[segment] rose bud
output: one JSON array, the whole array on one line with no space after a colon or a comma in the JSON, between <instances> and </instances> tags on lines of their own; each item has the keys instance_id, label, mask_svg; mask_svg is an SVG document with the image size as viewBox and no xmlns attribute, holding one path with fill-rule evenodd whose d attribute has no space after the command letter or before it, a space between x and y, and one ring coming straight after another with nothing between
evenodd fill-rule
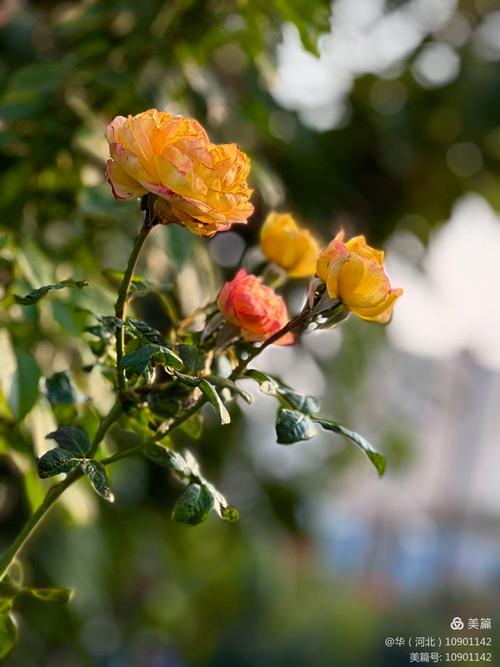
<instances>
[{"instance_id":1,"label":"rose bud","mask_svg":"<svg viewBox=\"0 0 500 667\"><path fill-rule=\"evenodd\" d=\"M384 253L369 246L366 241L364 236L357 236L344 243L344 233L342 230L320 254L317 264L316 273L325 284L330 297L335 300L339 299L346 307L362 319L385 323L389 321L392 315L392 307L397 298L404 292L401 288L392 289L389 280L384 270Z\"/></svg>"},{"instance_id":2,"label":"rose bud","mask_svg":"<svg viewBox=\"0 0 500 667\"><path fill-rule=\"evenodd\" d=\"M261 229L260 236L260 246L262 251L267 258L281 267L292 277L304 277L314 275L320 249L318 244L308 229L301 229L290 214L281 214L272 211L267 217Z\"/></svg>"},{"instance_id":3,"label":"rose bud","mask_svg":"<svg viewBox=\"0 0 500 667\"><path fill-rule=\"evenodd\" d=\"M218 307L228 322L239 328L244 339L248 341L265 341L286 325L289 319L285 302L272 288L262 283L261 279L241 269L231 282L226 282L222 288L217 300ZM275 342L279 345L287 345L293 343L293 335L288 332Z\"/></svg>"}]
</instances>

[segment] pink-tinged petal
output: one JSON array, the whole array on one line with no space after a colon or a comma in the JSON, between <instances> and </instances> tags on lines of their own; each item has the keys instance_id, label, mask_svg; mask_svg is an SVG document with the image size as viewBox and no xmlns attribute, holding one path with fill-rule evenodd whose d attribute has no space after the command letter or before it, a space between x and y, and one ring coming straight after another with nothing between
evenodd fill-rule
<instances>
[{"instance_id":1,"label":"pink-tinged petal","mask_svg":"<svg viewBox=\"0 0 500 667\"><path fill-rule=\"evenodd\" d=\"M233 144L212 145L203 127L196 121L153 109L133 116L119 116L110 123L106 131L112 159L129 178L139 182L144 189L163 198L169 204L168 215L164 215L165 222L180 222L196 234L208 237L219 231L226 230L234 223L245 223L253 211L253 206L248 202L252 192L246 182L250 164L248 157ZM130 189L122 188L114 182L115 196L127 196Z\"/></svg>"},{"instance_id":2,"label":"pink-tinged petal","mask_svg":"<svg viewBox=\"0 0 500 667\"><path fill-rule=\"evenodd\" d=\"M127 149L120 143L110 144L110 154L114 161L132 178L140 182L143 181L148 182L156 182L155 174L145 170L137 156L131 151Z\"/></svg>"},{"instance_id":3,"label":"pink-tinged petal","mask_svg":"<svg viewBox=\"0 0 500 667\"><path fill-rule=\"evenodd\" d=\"M330 243L321 253L318 259L316 270L317 275L325 282L329 294L332 299L338 298L339 294L338 282L340 273L345 264L351 260L351 256L346 246L339 238L335 238Z\"/></svg>"},{"instance_id":4,"label":"pink-tinged petal","mask_svg":"<svg viewBox=\"0 0 500 667\"><path fill-rule=\"evenodd\" d=\"M251 274L247 274L245 270L240 270L233 280L223 286L217 301L220 310L231 323L240 327L241 334L244 339L250 341L265 341L285 326L288 320L286 305L283 299L268 286L263 284L260 278ZM293 337L283 336L278 344L289 344L293 341Z\"/></svg>"},{"instance_id":5,"label":"pink-tinged petal","mask_svg":"<svg viewBox=\"0 0 500 667\"><path fill-rule=\"evenodd\" d=\"M126 117L121 116L117 116L107 125L105 133L108 144L117 143L117 133L120 129L127 121Z\"/></svg>"},{"instance_id":6,"label":"pink-tinged petal","mask_svg":"<svg viewBox=\"0 0 500 667\"><path fill-rule=\"evenodd\" d=\"M112 188L113 195L117 199L129 199L141 196L147 192L135 179L130 178L126 172L122 170L120 166L111 159L108 159L106 166L106 177Z\"/></svg>"}]
</instances>

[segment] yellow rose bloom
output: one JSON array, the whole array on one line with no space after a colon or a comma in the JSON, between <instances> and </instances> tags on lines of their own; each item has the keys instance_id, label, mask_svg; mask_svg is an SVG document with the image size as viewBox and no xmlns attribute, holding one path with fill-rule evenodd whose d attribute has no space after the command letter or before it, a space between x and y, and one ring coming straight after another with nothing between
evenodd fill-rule
<instances>
[{"instance_id":1,"label":"yellow rose bloom","mask_svg":"<svg viewBox=\"0 0 500 667\"><path fill-rule=\"evenodd\" d=\"M384 253L369 246L366 241L364 236L357 236L344 243L344 233L342 230L320 254L317 264L316 273L325 284L329 295L333 299L340 299L347 308L363 319L387 324L391 317L393 304L403 292L402 288L392 289L388 278L384 271Z\"/></svg>"},{"instance_id":2,"label":"yellow rose bloom","mask_svg":"<svg viewBox=\"0 0 500 667\"><path fill-rule=\"evenodd\" d=\"M286 270L291 277L304 277L314 275L320 249L318 244L311 234L309 230L300 228L293 217L289 213L283 214L271 212L267 217L261 229L260 238L260 246L262 251L267 258Z\"/></svg>"},{"instance_id":3,"label":"yellow rose bloom","mask_svg":"<svg viewBox=\"0 0 500 667\"><path fill-rule=\"evenodd\" d=\"M106 175L116 198L125 199L139 197L149 192L157 195L156 212L164 222L176 221L200 236L211 236L216 232L228 230L233 223L245 223L254 210L249 200L252 190L246 185L251 161L235 144L212 144L203 128L196 120L151 109L133 116L117 116L107 127L106 134L111 156L107 163Z\"/></svg>"}]
</instances>

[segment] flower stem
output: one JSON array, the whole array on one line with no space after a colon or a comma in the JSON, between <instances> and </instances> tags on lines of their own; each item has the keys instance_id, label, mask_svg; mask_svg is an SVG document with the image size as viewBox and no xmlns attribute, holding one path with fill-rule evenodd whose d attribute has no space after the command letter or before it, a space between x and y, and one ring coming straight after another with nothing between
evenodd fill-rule
<instances>
[{"instance_id":1,"label":"flower stem","mask_svg":"<svg viewBox=\"0 0 500 667\"><path fill-rule=\"evenodd\" d=\"M102 418L97 431L92 442L88 453L88 457L91 458L95 455L99 445L107 432L112 425L117 419L123 409L121 401L117 400L106 417Z\"/></svg>"},{"instance_id":2,"label":"flower stem","mask_svg":"<svg viewBox=\"0 0 500 667\"><path fill-rule=\"evenodd\" d=\"M140 253L149 233L158 222L155 216L154 209L154 200L148 196L144 199L145 215L145 219L140 231L135 240L133 248L121 283L119 288L118 297L115 306L115 315L122 323L117 331L116 338L117 374L120 394L124 392L126 388L125 371L119 366L124 352L124 343L125 339L124 322L126 317L128 302L128 295L135 269Z\"/></svg>"}]
</instances>

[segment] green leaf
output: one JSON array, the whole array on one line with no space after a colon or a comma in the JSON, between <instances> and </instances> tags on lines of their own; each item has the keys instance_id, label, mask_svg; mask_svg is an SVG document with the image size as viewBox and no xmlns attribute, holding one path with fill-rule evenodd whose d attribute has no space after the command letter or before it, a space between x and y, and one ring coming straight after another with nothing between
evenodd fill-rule
<instances>
[{"instance_id":1,"label":"green leaf","mask_svg":"<svg viewBox=\"0 0 500 667\"><path fill-rule=\"evenodd\" d=\"M190 469L183 457L177 452L166 447L150 443L145 448L144 452L147 457L148 458L155 463L166 468L171 469L185 476L189 477L191 473Z\"/></svg>"},{"instance_id":2,"label":"green leaf","mask_svg":"<svg viewBox=\"0 0 500 667\"><path fill-rule=\"evenodd\" d=\"M40 601L45 602L61 604L67 603L71 598L73 593L72 589L64 587L52 587L50 588L28 588L22 589L21 593L28 595Z\"/></svg>"},{"instance_id":3,"label":"green leaf","mask_svg":"<svg viewBox=\"0 0 500 667\"><path fill-rule=\"evenodd\" d=\"M320 418L313 419L322 426L325 430L329 430L343 435L346 437L359 447L366 455L372 463L381 477L385 473L386 464L384 456L375 450L365 438L359 434L349 429L348 429L333 421Z\"/></svg>"},{"instance_id":4,"label":"green leaf","mask_svg":"<svg viewBox=\"0 0 500 667\"><path fill-rule=\"evenodd\" d=\"M205 379L201 379L199 386L201 390L205 395L218 415L222 424L224 425L230 423L230 416L222 400L213 385Z\"/></svg>"},{"instance_id":5,"label":"green leaf","mask_svg":"<svg viewBox=\"0 0 500 667\"><path fill-rule=\"evenodd\" d=\"M196 525L206 520L207 517L214 504L214 499L212 494L205 485L193 483L188 486L180 497L176 502L172 514L172 518L178 522L192 525Z\"/></svg>"},{"instance_id":6,"label":"green leaf","mask_svg":"<svg viewBox=\"0 0 500 667\"><path fill-rule=\"evenodd\" d=\"M0 351L1 356L0 371L0 387L13 419L17 421L22 420L35 404L39 395L38 387L40 375L40 370L32 356L27 352L21 349L15 349L10 336L6 329L1 329L0 334Z\"/></svg>"},{"instance_id":7,"label":"green leaf","mask_svg":"<svg viewBox=\"0 0 500 667\"><path fill-rule=\"evenodd\" d=\"M80 458L85 457L90 448L90 441L84 430L71 426L61 426L55 431L47 435L46 438L55 440L59 446Z\"/></svg>"},{"instance_id":8,"label":"green leaf","mask_svg":"<svg viewBox=\"0 0 500 667\"><path fill-rule=\"evenodd\" d=\"M36 289L24 296L14 295L15 302L21 305L32 305L36 303L49 292L52 290L58 290L67 287L75 287L82 288L88 286L89 282L85 281L64 280L59 283L46 285Z\"/></svg>"},{"instance_id":9,"label":"green leaf","mask_svg":"<svg viewBox=\"0 0 500 667\"><path fill-rule=\"evenodd\" d=\"M9 396L13 403L9 403L15 415L17 413L19 420L27 414L34 406L39 396L39 391L38 387L41 374L38 366L31 354L21 349L16 349L17 366L17 370L14 381L17 387L15 403L13 395Z\"/></svg>"},{"instance_id":10,"label":"green leaf","mask_svg":"<svg viewBox=\"0 0 500 667\"><path fill-rule=\"evenodd\" d=\"M311 396L300 393L287 386L280 385L277 390L279 395L283 396L286 401L292 408L301 412L307 415L312 415L316 413L320 410L320 404L318 400Z\"/></svg>"},{"instance_id":11,"label":"green leaf","mask_svg":"<svg viewBox=\"0 0 500 667\"><path fill-rule=\"evenodd\" d=\"M277 395L279 386L277 382L270 376L263 372L256 369L248 369L245 374L246 376L251 378L258 382L260 391L267 395Z\"/></svg>"},{"instance_id":12,"label":"green leaf","mask_svg":"<svg viewBox=\"0 0 500 667\"><path fill-rule=\"evenodd\" d=\"M219 517L226 521L231 522L237 521L239 517L237 510L229 506L225 497L216 489L214 485L204 478L200 471L200 467L196 459L190 451L186 450L184 454L184 463L187 469L186 471L192 482L200 486L204 489L203 493L212 495L212 503L211 507L215 510Z\"/></svg>"},{"instance_id":13,"label":"green leaf","mask_svg":"<svg viewBox=\"0 0 500 667\"><path fill-rule=\"evenodd\" d=\"M190 387L198 387L201 381L201 378L189 375L176 371L175 374L178 380Z\"/></svg>"},{"instance_id":14,"label":"green leaf","mask_svg":"<svg viewBox=\"0 0 500 667\"><path fill-rule=\"evenodd\" d=\"M303 413L309 415L315 414L319 411L320 407L319 401L314 397L300 393L286 385L280 383L275 379L263 372L255 369L250 369L246 371L246 376L250 377L260 384L260 392L270 395L276 395L282 397L290 406L290 407Z\"/></svg>"},{"instance_id":15,"label":"green leaf","mask_svg":"<svg viewBox=\"0 0 500 667\"><path fill-rule=\"evenodd\" d=\"M296 442L303 441L310 439L316 434L313 424L307 416L297 410L292 410L281 408L278 412L276 426L277 442L280 444L292 444Z\"/></svg>"},{"instance_id":16,"label":"green leaf","mask_svg":"<svg viewBox=\"0 0 500 667\"><path fill-rule=\"evenodd\" d=\"M83 461L82 465L82 469L84 473L88 478L94 490L108 502L114 502L115 498L110 486L106 471L103 464L96 460L92 459Z\"/></svg>"},{"instance_id":17,"label":"green leaf","mask_svg":"<svg viewBox=\"0 0 500 667\"><path fill-rule=\"evenodd\" d=\"M180 344L177 349L185 367L191 373L197 373L205 368L205 355L202 350L195 346L194 345Z\"/></svg>"},{"instance_id":18,"label":"green leaf","mask_svg":"<svg viewBox=\"0 0 500 667\"><path fill-rule=\"evenodd\" d=\"M164 338L160 332L141 320L137 320L129 317L127 321L127 326L130 332L137 337L144 340L147 343L152 343L158 345L164 345Z\"/></svg>"},{"instance_id":19,"label":"green leaf","mask_svg":"<svg viewBox=\"0 0 500 667\"><path fill-rule=\"evenodd\" d=\"M62 473L69 473L82 460L76 457L68 450L60 448L56 448L47 452L37 460L38 471L40 478L47 478Z\"/></svg>"},{"instance_id":20,"label":"green leaf","mask_svg":"<svg viewBox=\"0 0 500 667\"><path fill-rule=\"evenodd\" d=\"M134 374L139 375L143 374L149 367L152 364L154 355L156 352L156 345L147 345L123 356L119 363L119 367Z\"/></svg>"},{"instance_id":21,"label":"green leaf","mask_svg":"<svg viewBox=\"0 0 500 667\"><path fill-rule=\"evenodd\" d=\"M148 344L125 355L120 362L120 367L133 373L140 375L146 371L150 364L156 363L171 367L175 369L179 369L183 367L182 360L171 350L165 346L154 344Z\"/></svg>"},{"instance_id":22,"label":"green leaf","mask_svg":"<svg viewBox=\"0 0 500 667\"><path fill-rule=\"evenodd\" d=\"M70 376L66 371L55 373L55 374L49 378L46 379L45 384L46 394L47 398L52 405L62 404L65 405L73 405L81 402L82 398L73 385Z\"/></svg>"},{"instance_id":23,"label":"green leaf","mask_svg":"<svg viewBox=\"0 0 500 667\"><path fill-rule=\"evenodd\" d=\"M217 376L207 376L205 379L213 385L217 387L229 389L231 392L241 396L248 404L252 404L252 396L247 392L243 390L234 382L228 378Z\"/></svg>"},{"instance_id":24,"label":"green leaf","mask_svg":"<svg viewBox=\"0 0 500 667\"><path fill-rule=\"evenodd\" d=\"M4 658L11 652L15 645L17 640L17 629L16 624L7 610L3 610L0 614L0 659Z\"/></svg>"}]
</instances>

